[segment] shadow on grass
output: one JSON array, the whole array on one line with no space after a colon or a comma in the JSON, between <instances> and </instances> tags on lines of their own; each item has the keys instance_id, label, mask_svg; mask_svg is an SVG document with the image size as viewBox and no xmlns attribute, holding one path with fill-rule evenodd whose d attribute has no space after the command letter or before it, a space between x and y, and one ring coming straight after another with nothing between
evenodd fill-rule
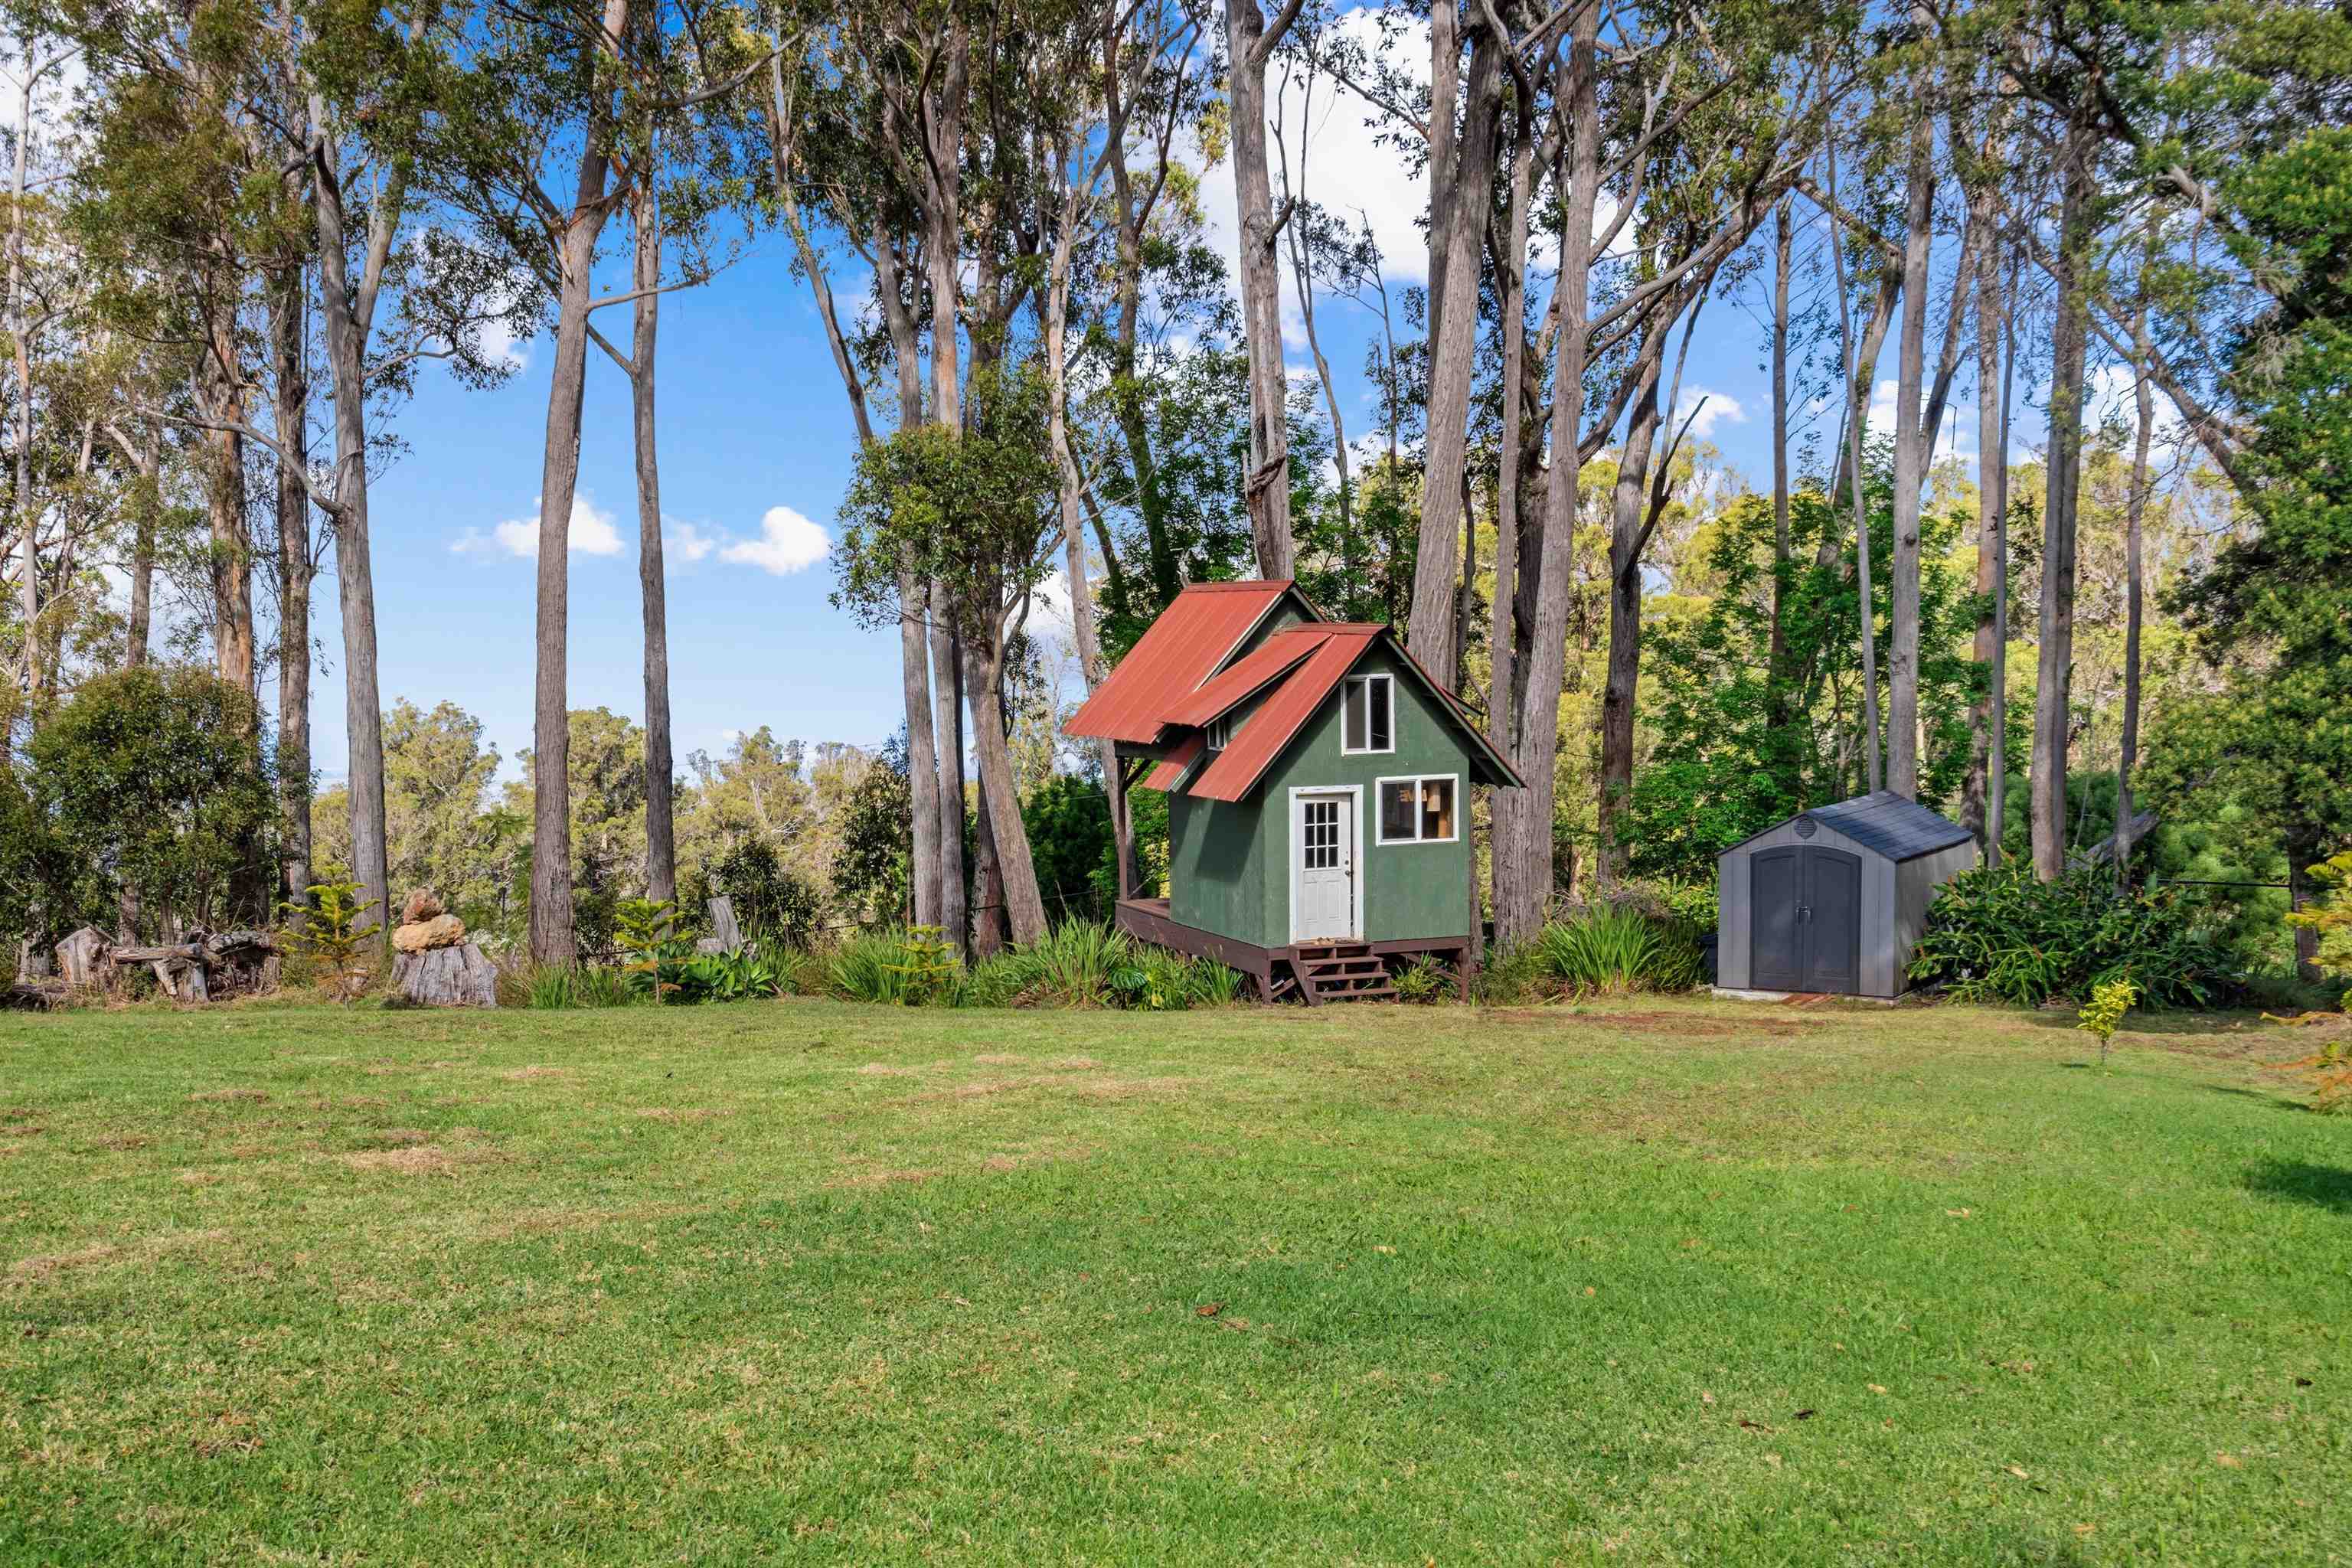
<instances>
[{"instance_id":1,"label":"shadow on grass","mask_svg":"<svg viewBox=\"0 0 2352 1568\"><path fill-rule=\"evenodd\" d=\"M2296 1161L2272 1159L2250 1169L2243 1183L2251 1192L2308 1203L2339 1213L2352 1213L2352 1170Z\"/></svg>"},{"instance_id":2,"label":"shadow on grass","mask_svg":"<svg viewBox=\"0 0 2352 1568\"><path fill-rule=\"evenodd\" d=\"M2205 1092L2239 1098L2276 1110L2302 1112L2310 1110L2305 1101L2251 1088L2208 1084L2201 1086Z\"/></svg>"},{"instance_id":3,"label":"shadow on grass","mask_svg":"<svg viewBox=\"0 0 2352 1568\"><path fill-rule=\"evenodd\" d=\"M2252 1030L2261 1020L2260 1012L2231 1010L2209 1013L2189 1010L2133 1011L2118 1032L2118 1040L2133 1036L2193 1036L2223 1037ZM2012 1016L2019 1021L2043 1027L2074 1029L2080 1019L2075 1006L2060 1007L2015 1009Z\"/></svg>"}]
</instances>

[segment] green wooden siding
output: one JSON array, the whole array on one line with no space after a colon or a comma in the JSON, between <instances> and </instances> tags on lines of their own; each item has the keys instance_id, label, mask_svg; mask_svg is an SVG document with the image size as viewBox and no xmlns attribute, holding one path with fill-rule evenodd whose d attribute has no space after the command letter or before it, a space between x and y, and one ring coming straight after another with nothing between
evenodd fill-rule
<instances>
[{"instance_id":1,"label":"green wooden siding","mask_svg":"<svg viewBox=\"0 0 2352 1568\"><path fill-rule=\"evenodd\" d=\"M1362 852L1357 865L1363 938L1373 942L1462 937L1469 929L1468 751L1433 698L1384 646L1375 646L1354 673L1385 673L1394 677L1393 752L1348 756L1341 753L1343 685L1265 773L1248 800L1232 805L1174 795L1171 799L1170 916L1182 923L1264 947L1286 947L1289 942L1292 790L1356 786ZM1446 843L1378 843L1379 779L1434 773L1456 778L1455 837ZM1255 702L1236 712L1237 728L1246 724Z\"/></svg>"}]
</instances>

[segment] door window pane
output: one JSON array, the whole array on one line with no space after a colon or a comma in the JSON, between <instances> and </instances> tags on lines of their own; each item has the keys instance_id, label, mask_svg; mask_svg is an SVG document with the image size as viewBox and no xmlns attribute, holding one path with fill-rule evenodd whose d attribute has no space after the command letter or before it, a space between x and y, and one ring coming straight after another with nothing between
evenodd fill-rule
<instances>
[{"instance_id":1,"label":"door window pane","mask_svg":"<svg viewBox=\"0 0 2352 1568\"><path fill-rule=\"evenodd\" d=\"M1304 868L1309 870L1333 869L1339 866L1339 804L1331 801L1310 801L1305 804L1302 837Z\"/></svg>"},{"instance_id":2,"label":"door window pane","mask_svg":"<svg viewBox=\"0 0 2352 1568\"><path fill-rule=\"evenodd\" d=\"M1381 837L1383 841L1411 840L1416 837L1416 783L1411 779L1382 782L1380 787L1381 805Z\"/></svg>"},{"instance_id":3,"label":"door window pane","mask_svg":"<svg viewBox=\"0 0 2352 1568\"><path fill-rule=\"evenodd\" d=\"M1454 837L1454 789L1452 778L1433 778L1421 781L1421 838L1444 840Z\"/></svg>"}]
</instances>

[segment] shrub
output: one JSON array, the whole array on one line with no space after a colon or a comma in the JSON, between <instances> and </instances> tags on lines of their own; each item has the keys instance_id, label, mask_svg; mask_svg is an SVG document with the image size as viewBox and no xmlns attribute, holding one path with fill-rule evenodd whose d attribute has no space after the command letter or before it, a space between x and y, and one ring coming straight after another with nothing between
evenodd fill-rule
<instances>
[{"instance_id":1,"label":"shrub","mask_svg":"<svg viewBox=\"0 0 2352 1568\"><path fill-rule=\"evenodd\" d=\"M601 965L547 964L524 972L529 1006L537 1009L603 1008L625 1006L638 999L638 994L632 989L629 973L619 968Z\"/></svg>"},{"instance_id":2,"label":"shrub","mask_svg":"<svg viewBox=\"0 0 2352 1568\"><path fill-rule=\"evenodd\" d=\"M2079 1010L2077 1028L2094 1035L2098 1039L2102 1071L2105 1068L2113 1036L2137 998L2137 987L2128 980L2119 979L2100 984L2095 987L2090 1001Z\"/></svg>"},{"instance_id":3,"label":"shrub","mask_svg":"<svg viewBox=\"0 0 2352 1568\"><path fill-rule=\"evenodd\" d=\"M866 933L850 940L835 956L830 967L833 987L846 999L917 1006L952 998L961 976L952 947L940 940L939 927L914 927L906 931Z\"/></svg>"},{"instance_id":4,"label":"shrub","mask_svg":"<svg viewBox=\"0 0 2352 1568\"><path fill-rule=\"evenodd\" d=\"M1431 954L1423 954L1416 957L1397 974L1395 984L1399 998L1405 1003L1427 1005L1440 1000L1453 982L1451 973L1443 963Z\"/></svg>"},{"instance_id":5,"label":"shrub","mask_svg":"<svg viewBox=\"0 0 2352 1568\"><path fill-rule=\"evenodd\" d=\"M1698 984L1703 970L1702 950L1686 922L1629 907L1603 908L1546 927L1532 945L1545 971L1570 989L1580 992L1686 991Z\"/></svg>"},{"instance_id":6,"label":"shrub","mask_svg":"<svg viewBox=\"0 0 2352 1568\"><path fill-rule=\"evenodd\" d=\"M2055 997L2088 998L2101 983L2128 979L2143 1002L2160 1006L2210 1005L2238 994L2244 977L2234 952L2205 934L2174 889L2129 892L2119 888L2112 866L2079 865L2051 883L2038 881L2026 863L2006 862L1960 872L1939 890L1909 970L1913 979L1947 984L1957 999L2039 1006Z\"/></svg>"},{"instance_id":7,"label":"shrub","mask_svg":"<svg viewBox=\"0 0 2352 1568\"><path fill-rule=\"evenodd\" d=\"M1546 989L1549 976L1545 955L1538 942L1529 942L1515 948L1493 952L1473 979L1473 996L1484 1005L1507 1005L1524 1003L1535 998Z\"/></svg>"},{"instance_id":8,"label":"shrub","mask_svg":"<svg viewBox=\"0 0 2352 1568\"><path fill-rule=\"evenodd\" d=\"M377 905L375 900L361 901L359 885L338 868L323 868L321 880L307 888L312 901L308 905L284 905L289 919L288 935L297 952L312 963L318 984L333 998L348 1006L366 987L377 966L365 949L367 939L382 930L377 922L361 923Z\"/></svg>"}]
</instances>

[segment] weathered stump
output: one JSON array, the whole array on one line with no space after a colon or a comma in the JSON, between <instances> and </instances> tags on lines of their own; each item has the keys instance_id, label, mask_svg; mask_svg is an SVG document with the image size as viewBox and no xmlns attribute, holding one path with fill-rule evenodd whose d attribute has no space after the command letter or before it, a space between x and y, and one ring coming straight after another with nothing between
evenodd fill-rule
<instances>
[{"instance_id":1,"label":"weathered stump","mask_svg":"<svg viewBox=\"0 0 2352 1568\"><path fill-rule=\"evenodd\" d=\"M388 1005L427 1007L497 1007L495 968L475 943L470 942L396 955Z\"/></svg>"},{"instance_id":2,"label":"weathered stump","mask_svg":"<svg viewBox=\"0 0 2352 1568\"><path fill-rule=\"evenodd\" d=\"M705 953L732 952L743 946L741 931L730 898L721 895L709 900L708 907L710 917L711 934L697 942L697 951Z\"/></svg>"},{"instance_id":3,"label":"weathered stump","mask_svg":"<svg viewBox=\"0 0 2352 1568\"><path fill-rule=\"evenodd\" d=\"M110 984L112 974L111 941L90 926L83 926L55 945L60 976L68 987L79 989L101 988Z\"/></svg>"}]
</instances>

